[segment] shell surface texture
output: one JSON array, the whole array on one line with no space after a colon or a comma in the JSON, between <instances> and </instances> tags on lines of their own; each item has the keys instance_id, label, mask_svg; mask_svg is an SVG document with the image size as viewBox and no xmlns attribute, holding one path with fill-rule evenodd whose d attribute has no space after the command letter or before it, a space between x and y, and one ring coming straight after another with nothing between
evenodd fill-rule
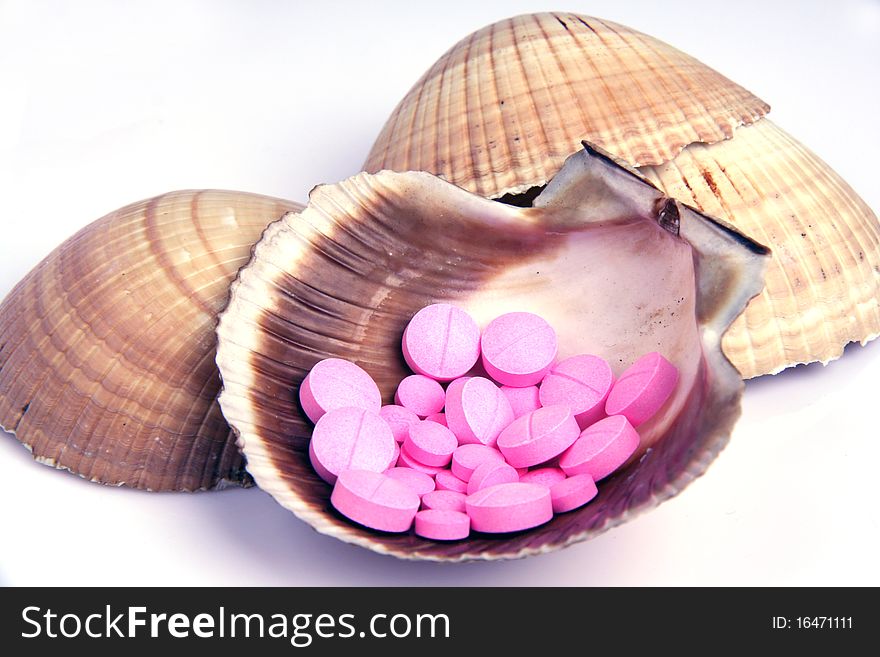
<instances>
[{"instance_id":1,"label":"shell surface texture","mask_svg":"<svg viewBox=\"0 0 880 657\"><path fill-rule=\"evenodd\" d=\"M216 315L228 298L228 286L267 224L300 205L292 202L246 193L206 190L174 192L129 205L90 224L59 246L18 283L0 305L0 426L12 433L43 463L66 469L95 482L152 490L199 490L249 482L241 456L215 399L221 385L214 361Z\"/></svg>"},{"instance_id":2,"label":"shell surface texture","mask_svg":"<svg viewBox=\"0 0 880 657\"><path fill-rule=\"evenodd\" d=\"M738 414L743 381L720 351L720 335L762 285L767 250L719 223L669 199L642 178L587 145L567 163L530 208L515 207L478 197L427 173L363 173L337 184L316 187L304 212L289 214L269 227L232 286L230 300L218 323L217 363L224 383L219 404L236 433L256 484L320 532L381 552L408 559L453 560L512 558L549 551L598 534L674 494L702 471L725 443ZM501 313L518 310L541 314L558 332L560 358L583 352L606 356L617 374L647 350L660 350L681 370L681 384L661 413L640 428L641 447L627 468L604 482L597 501L537 529L503 537L473 536L465 541L443 544L408 535L379 534L343 519L329 504L330 488L310 467L307 451L311 429L297 402L299 384L314 363L329 356L350 359L365 369L377 381L385 403L391 403L396 385L407 373L399 345L405 325L420 308L435 302L451 302L469 311L482 327Z\"/></svg>"},{"instance_id":3,"label":"shell surface texture","mask_svg":"<svg viewBox=\"0 0 880 657\"><path fill-rule=\"evenodd\" d=\"M457 43L430 68L399 103L381 131L365 162L364 170L428 171L485 197L506 199L545 184L586 138L640 170L665 193L729 223L773 252L764 289L724 337L724 350L745 378L778 372L795 364L836 359L849 341L867 342L880 334L880 225L874 213L830 167L765 117L769 105L699 61L654 38L607 20L561 12L517 16L485 27Z\"/></svg>"}]
</instances>

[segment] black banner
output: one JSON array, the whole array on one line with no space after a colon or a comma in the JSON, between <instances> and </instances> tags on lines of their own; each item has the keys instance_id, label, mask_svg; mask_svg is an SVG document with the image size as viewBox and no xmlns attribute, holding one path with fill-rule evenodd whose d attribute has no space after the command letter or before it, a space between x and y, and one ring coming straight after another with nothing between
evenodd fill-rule
<instances>
[{"instance_id":1,"label":"black banner","mask_svg":"<svg viewBox=\"0 0 880 657\"><path fill-rule=\"evenodd\" d=\"M878 604L870 602L875 591L852 589L713 589L386 588L204 589L0 589L0 642L6 655L76 646L96 655L115 654L134 646L161 650L166 654L190 654L194 650L208 650L213 654L283 655L301 652L338 655L365 649L397 654L438 654L445 651L490 649L520 654L526 651L589 653L593 650L653 646L658 650L700 655L723 649L793 649L801 647L839 651L873 644L878 620Z\"/></svg>"}]
</instances>

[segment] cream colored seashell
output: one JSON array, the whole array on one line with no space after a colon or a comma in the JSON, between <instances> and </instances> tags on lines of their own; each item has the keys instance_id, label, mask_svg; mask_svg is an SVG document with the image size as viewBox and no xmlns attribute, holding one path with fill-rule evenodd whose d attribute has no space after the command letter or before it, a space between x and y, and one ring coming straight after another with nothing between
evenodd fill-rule
<instances>
[{"instance_id":1,"label":"cream colored seashell","mask_svg":"<svg viewBox=\"0 0 880 657\"><path fill-rule=\"evenodd\" d=\"M95 221L58 247L17 284L0 306L0 425L27 446L38 460L101 483L154 490L192 490L218 487L247 478L242 458L216 401L220 383L214 362L216 314L228 299L228 286L268 222L301 205L252 194L220 191L181 191L135 203Z\"/></svg>"},{"instance_id":2,"label":"cream colored seashell","mask_svg":"<svg viewBox=\"0 0 880 657\"><path fill-rule=\"evenodd\" d=\"M876 217L854 191L822 161L763 117L769 106L700 62L653 38L609 21L564 12L516 16L481 29L455 45L420 79L392 113L366 160L365 170L425 170L492 199L522 193L545 183L584 138L595 142L632 165L646 166L644 173L670 195L723 218L773 251L775 260L767 275L767 287L725 337L725 352L746 378L776 372L798 363L836 359L849 341L866 342L880 334L880 232Z\"/></svg>"},{"instance_id":3,"label":"cream colored seashell","mask_svg":"<svg viewBox=\"0 0 880 657\"><path fill-rule=\"evenodd\" d=\"M720 351L720 335L761 286L767 251L720 224L664 197L658 190L589 148L572 157L531 208L517 208L478 197L426 173L360 174L339 184L316 187L305 210L271 224L231 288L230 303L219 320L217 361L224 385L219 404L238 437L255 482L317 531L384 553L408 559L455 560L510 558L545 552L595 535L670 497L701 473L725 443L738 413L743 381ZM524 310L541 314L558 330L560 358L584 352L603 354L618 373L644 352L660 350L679 367L682 381L663 411L639 428L642 447L625 470L604 481L597 501L534 530L504 537L475 536L453 544L423 540L411 534L380 534L346 521L329 507L330 487L313 472L307 454L311 429L298 407L298 386L316 361L331 356L354 360L375 378L387 404L406 372L399 345L405 325L418 309L440 300L464 306L483 326L503 311Z\"/></svg>"}]
</instances>

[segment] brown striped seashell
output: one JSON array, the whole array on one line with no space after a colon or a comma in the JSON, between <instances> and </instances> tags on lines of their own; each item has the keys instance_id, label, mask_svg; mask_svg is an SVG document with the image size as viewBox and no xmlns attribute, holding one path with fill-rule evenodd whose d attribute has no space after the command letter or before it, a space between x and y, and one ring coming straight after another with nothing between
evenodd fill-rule
<instances>
[{"instance_id":1,"label":"brown striped seashell","mask_svg":"<svg viewBox=\"0 0 880 657\"><path fill-rule=\"evenodd\" d=\"M360 174L339 184L316 187L305 210L270 225L255 248L251 262L240 271L218 325L217 361L223 382L220 406L237 435L255 483L318 531L376 551L408 559L453 560L513 558L549 551L593 536L674 495L703 470L726 442L738 414L743 380L721 353L719 337L761 287L767 251L725 226L667 198L640 177L589 147L573 156L529 209L484 200L425 172ZM329 356L354 360L375 378L387 404L406 372L400 347L404 327L415 312L434 302L451 302L466 308L482 326L501 313L520 309L541 314L558 330L560 358L584 352L603 354L618 373L645 351L660 350L679 367L682 382L662 412L639 428L642 446L626 468L603 482L596 501L531 531L496 537L475 534L463 542L438 543L407 534L381 534L347 521L329 505L331 488L312 470L307 453L311 429L298 405L298 386L314 363Z\"/></svg>"},{"instance_id":2,"label":"brown striped seashell","mask_svg":"<svg viewBox=\"0 0 880 657\"><path fill-rule=\"evenodd\" d=\"M0 424L29 448L38 461L71 471L91 481L151 490L190 490L219 488L230 483L249 482L242 458L216 401L220 385L214 360L216 315L228 298L228 286L267 224L289 211L301 208L297 203L251 194L211 190L174 192L129 205L90 224L53 251L15 286L0 306Z\"/></svg>"},{"instance_id":3,"label":"brown striped seashell","mask_svg":"<svg viewBox=\"0 0 880 657\"><path fill-rule=\"evenodd\" d=\"M826 164L764 117L770 106L704 64L654 38L609 21L567 13L542 13L514 17L483 28L456 44L434 64L399 103L379 135L364 165L365 170L430 171L485 197L506 200L544 185L584 138L596 143L633 166L644 167L643 173L668 194L727 222L772 249L774 261L767 273L767 286L730 330L724 342L724 350L745 378L777 372L794 364L838 358L849 341L867 342L880 332L880 226L870 208Z\"/></svg>"}]
</instances>

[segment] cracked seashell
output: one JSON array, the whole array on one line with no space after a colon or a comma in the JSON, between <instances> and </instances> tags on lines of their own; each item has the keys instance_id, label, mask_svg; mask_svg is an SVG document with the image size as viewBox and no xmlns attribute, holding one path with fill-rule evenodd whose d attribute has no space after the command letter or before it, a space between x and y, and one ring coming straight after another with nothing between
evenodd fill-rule
<instances>
[{"instance_id":1,"label":"cracked seashell","mask_svg":"<svg viewBox=\"0 0 880 657\"><path fill-rule=\"evenodd\" d=\"M216 315L226 302L229 284L267 224L287 212L302 207L295 203L247 193L219 191L178 191L129 205L92 223L59 246L19 282L0 305L0 424L31 450L37 460L98 482L154 490L192 490L218 487L247 479L243 459L216 402L220 382L214 361Z\"/></svg>"},{"instance_id":2,"label":"cracked seashell","mask_svg":"<svg viewBox=\"0 0 880 657\"><path fill-rule=\"evenodd\" d=\"M761 285L767 251L723 225L663 196L656 188L589 147L569 160L531 208L516 207L480 198L427 173L362 173L339 184L316 187L303 213L288 215L268 228L232 287L229 304L219 320L217 361L224 385L219 404L237 434L255 483L320 532L381 552L412 559L452 560L511 558L548 551L595 535L674 494L702 471L725 443L738 414L743 380L721 353L720 336ZM443 544L407 534L379 534L341 517L329 504L331 488L312 470L307 453L311 428L298 405L298 386L314 363L329 356L354 360L375 378L387 404L406 371L400 348L402 332L415 311L437 301L465 307L482 326L501 313L517 310L539 313L557 329L560 358L586 352L604 355L618 374L645 351L660 350L679 367L682 382L662 412L640 427L641 447L626 468L604 481L596 501L534 530L500 537L475 534L468 540Z\"/></svg>"},{"instance_id":3,"label":"cracked seashell","mask_svg":"<svg viewBox=\"0 0 880 657\"><path fill-rule=\"evenodd\" d=\"M765 118L770 106L702 63L656 39L610 21L567 13L521 15L483 28L456 44L427 71L393 111L366 160L365 170L427 170L486 197L506 200L545 184L584 138L593 141L641 171L667 194L734 225L738 230L771 248L774 256L766 277L767 286L725 336L724 350L745 378L776 372L797 363L834 360L848 342L873 340L880 332L880 230L876 216L849 186L820 159Z\"/></svg>"}]
</instances>

